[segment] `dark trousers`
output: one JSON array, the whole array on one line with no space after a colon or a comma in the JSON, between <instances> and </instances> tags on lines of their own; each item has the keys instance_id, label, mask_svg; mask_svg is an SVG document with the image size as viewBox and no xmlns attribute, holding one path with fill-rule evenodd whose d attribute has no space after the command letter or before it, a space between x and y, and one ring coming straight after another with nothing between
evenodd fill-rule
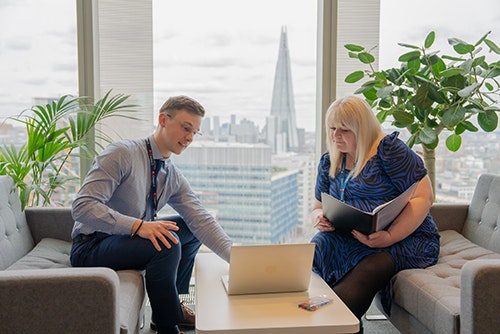
<instances>
[{"instance_id":1,"label":"dark trousers","mask_svg":"<svg viewBox=\"0 0 500 334\"><path fill-rule=\"evenodd\" d=\"M115 270L123 270L128 269L145 270L145 283L152 310L152 319L160 330L164 329L166 332L184 320L180 305L179 294L188 293L190 280L194 262L194 258L201 244L199 240L193 235L186 225L183 219L177 216L160 219L176 222L179 230L171 233L177 236L180 242L176 245L172 243L170 249L163 246L161 252L157 251L149 240L136 236L132 238L127 235L110 235L103 233L96 233L95 237L87 240L73 243L71 254L71 264L75 267L90 267L95 266L108 267Z\"/></svg>"}]
</instances>

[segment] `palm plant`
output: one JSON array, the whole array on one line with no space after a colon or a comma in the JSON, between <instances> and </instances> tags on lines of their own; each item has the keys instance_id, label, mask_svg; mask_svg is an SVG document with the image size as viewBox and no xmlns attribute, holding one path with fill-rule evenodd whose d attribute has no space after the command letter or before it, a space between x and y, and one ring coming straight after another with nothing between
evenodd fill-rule
<instances>
[{"instance_id":1,"label":"palm plant","mask_svg":"<svg viewBox=\"0 0 500 334\"><path fill-rule=\"evenodd\" d=\"M368 78L355 93L364 95L367 102L378 111L377 117L381 123L389 119L396 127L405 128L411 133L407 144L411 147L416 144L421 144L423 149L423 158L435 190L435 150L439 144L439 135L444 131L448 133L445 143L449 151L457 151L462 143L462 135L465 131L476 132L481 128L485 132L494 131L498 125L500 82L500 61L487 63L486 55L482 54L483 48L500 55L500 47L488 38L489 32L473 44L454 38L447 39L457 55L439 55L439 51L430 51L435 39L435 32L430 32L426 37L422 46L399 43L399 45L410 50L399 56L400 67L378 70L373 67L376 58L362 46L351 44L345 45L350 57L358 60L369 69L355 71L345 78L346 83L355 83L367 76Z\"/></svg>"},{"instance_id":2,"label":"palm plant","mask_svg":"<svg viewBox=\"0 0 500 334\"><path fill-rule=\"evenodd\" d=\"M95 103L88 103L89 99L82 97L63 96L57 100L45 105L37 105L31 108L29 113L25 115L26 111L11 119L24 124L27 137L26 142L19 145L0 145L0 175L8 175L14 180L15 186L19 191L21 203L23 209L27 206L50 205L52 196L66 185L68 181L78 179L75 172L70 167L71 158L78 155L89 158L95 156L95 150L88 142L86 136L95 131L95 137L109 142L110 138L96 129L96 125L101 121L110 117L123 117L132 118L129 113L135 111L136 105L124 104L129 97L121 94L111 96L109 91Z\"/></svg>"}]
</instances>

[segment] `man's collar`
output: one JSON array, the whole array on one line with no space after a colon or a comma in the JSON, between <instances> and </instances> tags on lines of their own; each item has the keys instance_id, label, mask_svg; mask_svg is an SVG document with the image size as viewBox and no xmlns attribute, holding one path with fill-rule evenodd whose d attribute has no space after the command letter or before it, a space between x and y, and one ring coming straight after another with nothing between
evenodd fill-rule
<instances>
[{"instance_id":1,"label":"man's collar","mask_svg":"<svg viewBox=\"0 0 500 334\"><path fill-rule=\"evenodd\" d=\"M164 158L159 149L157 145L153 135L152 135L148 137L148 139L150 142L153 155L153 159L157 160L162 160L165 162L165 166L166 165L170 164L170 158Z\"/></svg>"}]
</instances>

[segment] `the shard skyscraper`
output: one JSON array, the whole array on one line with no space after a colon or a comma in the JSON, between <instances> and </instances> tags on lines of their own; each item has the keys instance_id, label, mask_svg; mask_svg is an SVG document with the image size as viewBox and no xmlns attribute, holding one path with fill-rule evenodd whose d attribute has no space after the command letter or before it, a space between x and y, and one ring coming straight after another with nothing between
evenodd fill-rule
<instances>
[{"instance_id":1,"label":"the shard skyscraper","mask_svg":"<svg viewBox=\"0 0 500 334\"><path fill-rule=\"evenodd\" d=\"M271 115L275 120L275 138L268 138L269 141L274 143L274 150L278 152L283 150L292 151L299 149L299 142L296 121L293 87L292 83L291 66L288 44L286 27L282 27L280 41L278 60L276 66L271 109Z\"/></svg>"}]
</instances>

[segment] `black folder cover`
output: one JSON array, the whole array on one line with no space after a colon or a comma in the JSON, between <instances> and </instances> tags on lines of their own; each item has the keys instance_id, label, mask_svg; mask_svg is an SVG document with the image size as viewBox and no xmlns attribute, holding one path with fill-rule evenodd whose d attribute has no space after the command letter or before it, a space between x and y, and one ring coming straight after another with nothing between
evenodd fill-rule
<instances>
[{"instance_id":1,"label":"black folder cover","mask_svg":"<svg viewBox=\"0 0 500 334\"><path fill-rule=\"evenodd\" d=\"M336 229L350 232L354 229L362 233L367 235L385 228L392 223L404 208L412 196L418 183L417 181L404 192L392 200L377 207L371 212L364 211L347 204L326 193L322 193L322 198L323 214L332 224Z\"/></svg>"}]
</instances>

